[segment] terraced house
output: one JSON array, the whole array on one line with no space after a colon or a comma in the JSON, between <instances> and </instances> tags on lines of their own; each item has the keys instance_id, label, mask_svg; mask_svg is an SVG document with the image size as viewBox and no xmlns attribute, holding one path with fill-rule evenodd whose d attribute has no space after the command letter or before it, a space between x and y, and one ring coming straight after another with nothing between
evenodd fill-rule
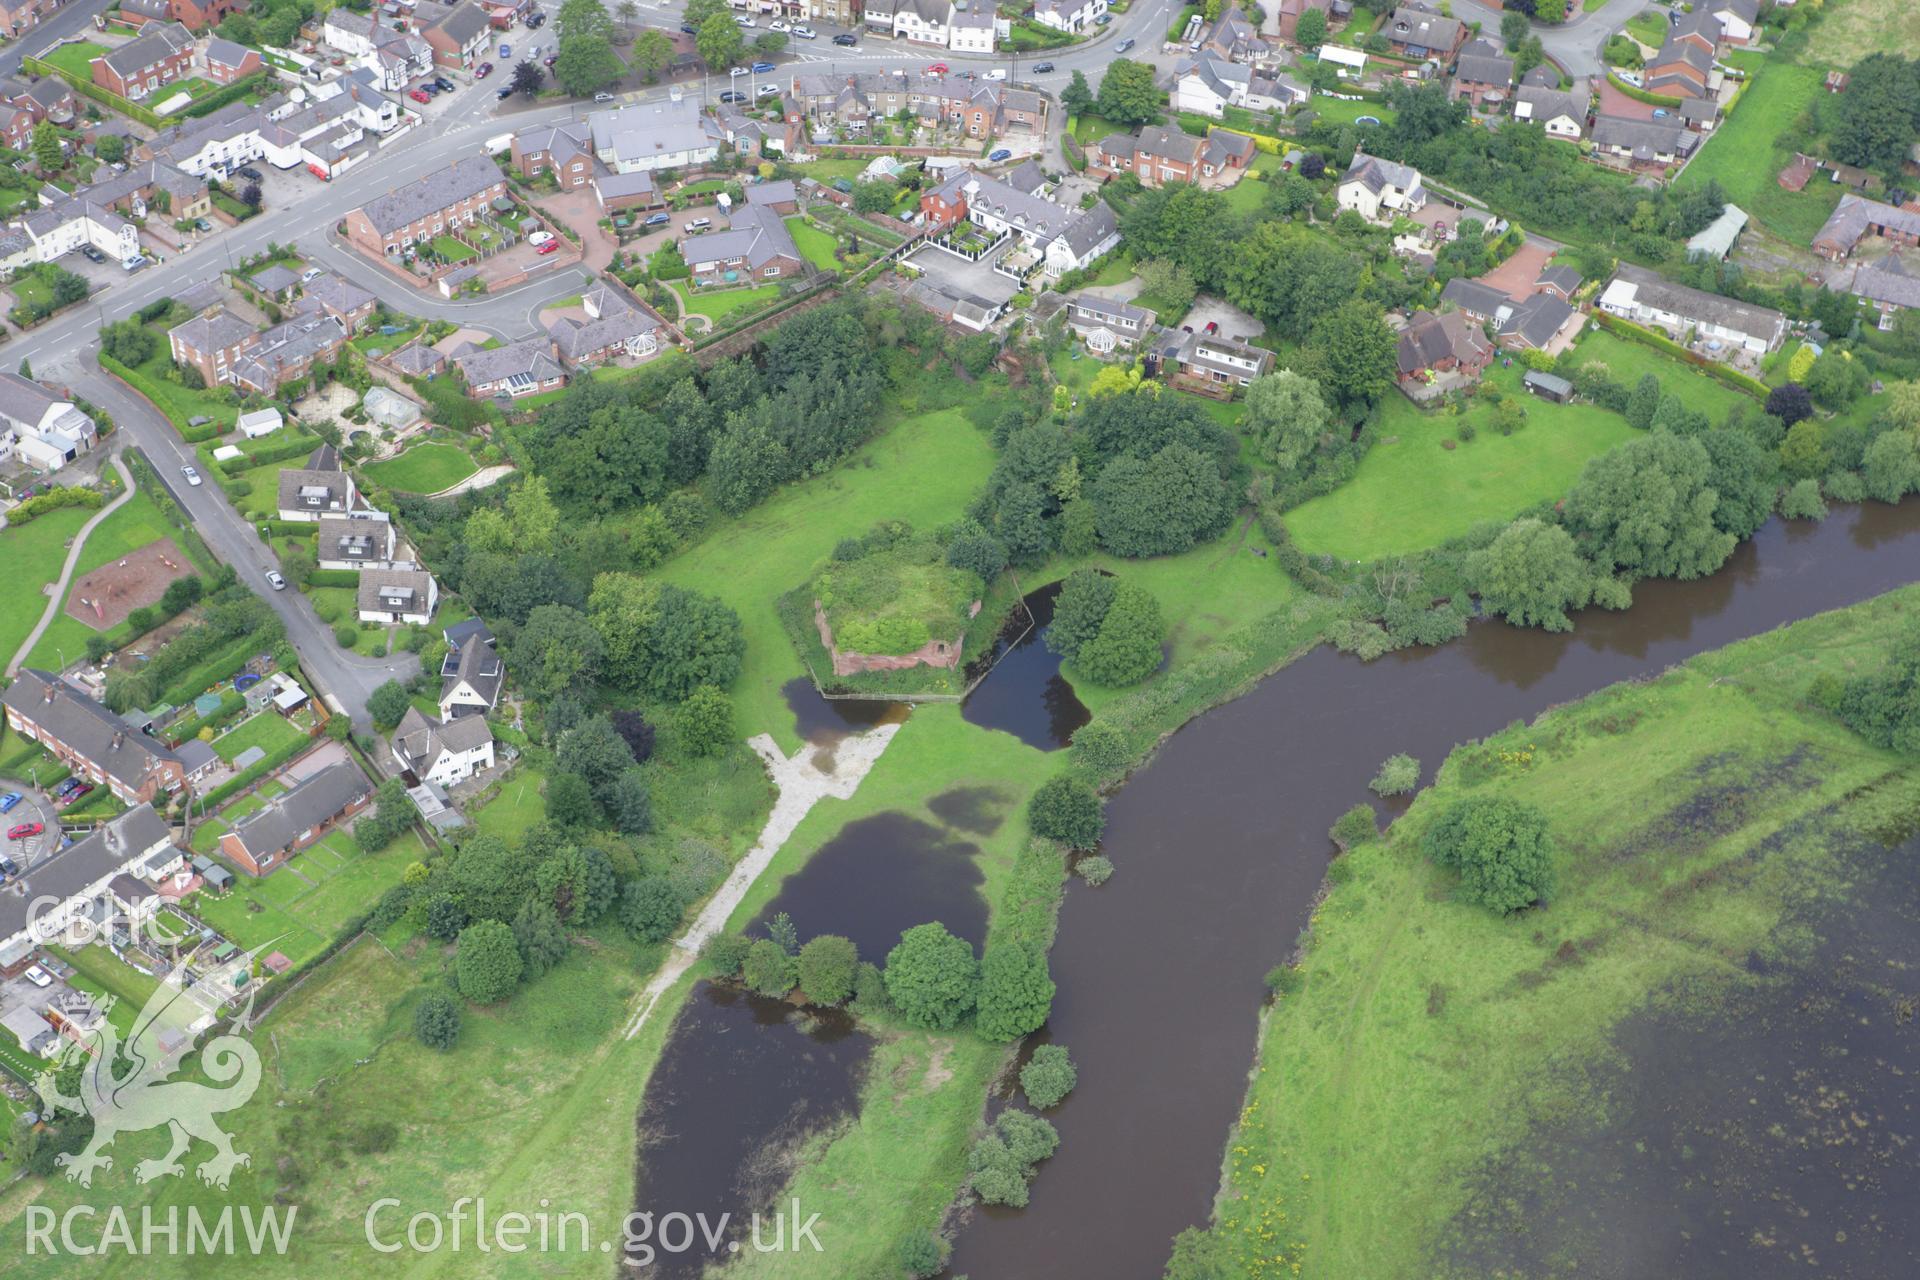
<instances>
[{"instance_id":1,"label":"terraced house","mask_svg":"<svg viewBox=\"0 0 1920 1280\"><path fill-rule=\"evenodd\" d=\"M178 755L135 729L101 704L48 671L24 667L1 698L10 731L40 743L75 774L106 787L119 801L131 805L170 795L186 785L186 769Z\"/></svg>"},{"instance_id":2,"label":"terraced house","mask_svg":"<svg viewBox=\"0 0 1920 1280\"><path fill-rule=\"evenodd\" d=\"M1046 128L1048 105L1045 96L989 81L970 82L939 77L869 73L837 75L806 73L792 77L789 96L801 116L817 125L839 125L860 133L878 119L887 119L905 110L927 125L948 124L975 138L1042 134Z\"/></svg>"},{"instance_id":3,"label":"terraced house","mask_svg":"<svg viewBox=\"0 0 1920 1280\"><path fill-rule=\"evenodd\" d=\"M349 212L345 218L348 239L364 252L374 256L398 258L406 247L476 222L492 200L506 194L506 178L489 158L469 156L444 169L393 191Z\"/></svg>"},{"instance_id":4,"label":"terraced house","mask_svg":"<svg viewBox=\"0 0 1920 1280\"><path fill-rule=\"evenodd\" d=\"M137 101L145 98L158 89L191 74L194 55L194 37L184 26L176 22L150 24L139 36L91 62L92 82L120 96Z\"/></svg>"}]
</instances>

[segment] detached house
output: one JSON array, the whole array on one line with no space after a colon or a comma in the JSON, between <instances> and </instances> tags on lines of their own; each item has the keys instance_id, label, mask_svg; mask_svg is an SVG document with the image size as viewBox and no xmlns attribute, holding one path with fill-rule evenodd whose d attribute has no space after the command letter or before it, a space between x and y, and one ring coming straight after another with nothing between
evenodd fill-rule
<instances>
[{"instance_id":1,"label":"detached house","mask_svg":"<svg viewBox=\"0 0 1920 1280\"><path fill-rule=\"evenodd\" d=\"M144 98L163 86L191 75L195 43L190 32L178 23L151 23L139 36L91 62L92 82L115 94L136 101Z\"/></svg>"},{"instance_id":2,"label":"detached house","mask_svg":"<svg viewBox=\"0 0 1920 1280\"><path fill-rule=\"evenodd\" d=\"M280 520L310 523L318 522L327 517L346 517L353 511L358 495L352 475L340 467L337 453L329 446L323 446L310 455L305 468L286 468L279 473L277 495L277 513Z\"/></svg>"},{"instance_id":3,"label":"detached house","mask_svg":"<svg viewBox=\"0 0 1920 1280\"><path fill-rule=\"evenodd\" d=\"M226 85L264 70L266 64L258 51L225 39L215 38L207 42L203 55L206 77L215 83Z\"/></svg>"},{"instance_id":4,"label":"detached house","mask_svg":"<svg viewBox=\"0 0 1920 1280\"><path fill-rule=\"evenodd\" d=\"M620 357L642 357L654 354L666 336L660 318L613 285L601 283L582 296L582 308L588 318L584 322L563 316L548 326L548 334L562 362L574 368L601 363Z\"/></svg>"},{"instance_id":5,"label":"detached house","mask_svg":"<svg viewBox=\"0 0 1920 1280\"><path fill-rule=\"evenodd\" d=\"M1422 7L1409 5L1397 8L1379 31L1394 51L1402 56L1416 60L1431 58L1443 63L1451 61L1464 40L1467 29L1462 22Z\"/></svg>"},{"instance_id":6,"label":"detached house","mask_svg":"<svg viewBox=\"0 0 1920 1280\"><path fill-rule=\"evenodd\" d=\"M423 0L414 7L414 20L420 36L433 49L435 62L438 66L471 69L480 61L492 35L491 19L486 9L475 0L466 0L447 8L430 0Z\"/></svg>"},{"instance_id":7,"label":"detached house","mask_svg":"<svg viewBox=\"0 0 1920 1280\"><path fill-rule=\"evenodd\" d=\"M318 567L322 569L359 571L369 568L391 567L396 551L396 535L391 521L384 513L360 512L350 516L330 515L320 517L316 550Z\"/></svg>"},{"instance_id":8,"label":"detached house","mask_svg":"<svg viewBox=\"0 0 1920 1280\"><path fill-rule=\"evenodd\" d=\"M1491 360L1494 349L1479 327L1458 311L1438 315L1426 310L1413 313L1399 337L1396 350L1399 378L1404 386L1430 381L1434 375L1455 372L1478 378Z\"/></svg>"},{"instance_id":9,"label":"detached house","mask_svg":"<svg viewBox=\"0 0 1920 1280\"><path fill-rule=\"evenodd\" d=\"M1157 314L1149 309L1088 294L1082 294L1068 302L1067 321L1072 330L1085 341L1091 350L1103 354L1116 350L1131 350L1151 335Z\"/></svg>"},{"instance_id":10,"label":"detached house","mask_svg":"<svg viewBox=\"0 0 1920 1280\"><path fill-rule=\"evenodd\" d=\"M1660 328L1677 340L1686 340L1689 335L1735 344L1755 355L1763 355L1777 348L1786 332L1786 316L1778 311L1676 284L1647 269L1623 262L1597 302L1601 310L1643 326Z\"/></svg>"},{"instance_id":11,"label":"detached house","mask_svg":"<svg viewBox=\"0 0 1920 1280\"><path fill-rule=\"evenodd\" d=\"M1450 100L1464 100L1474 107L1492 108L1506 101L1513 87L1514 62L1497 48L1482 41L1476 41L1459 56L1448 90Z\"/></svg>"},{"instance_id":12,"label":"detached house","mask_svg":"<svg viewBox=\"0 0 1920 1280\"><path fill-rule=\"evenodd\" d=\"M497 706L504 681L504 666L486 633L469 634L461 644L450 647L443 661L442 672L443 688L439 698L441 720L451 721L468 715L483 715Z\"/></svg>"},{"instance_id":13,"label":"detached house","mask_svg":"<svg viewBox=\"0 0 1920 1280\"><path fill-rule=\"evenodd\" d=\"M222 855L252 876L264 876L322 838L347 819L366 809L373 799L374 787L354 763L344 760L319 771L240 820L219 838Z\"/></svg>"},{"instance_id":14,"label":"detached house","mask_svg":"<svg viewBox=\"0 0 1920 1280\"><path fill-rule=\"evenodd\" d=\"M807 273L807 262L797 249L784 219L768 208L749 203L733 212L729 230L690 238L681 244L682 255L696 284L707 285L792 278Z\"/></svg>"},{"instance_id":15,"label":"detached house","mask_svg":"<svg viewBox=\"0 0 1920 1280\"><path fill-rule=\"evenodd\" d=\"M449 787L493 766L495 759L493 735L483 716L474 715L447 722L423 714L418 708L409 707L389 741L390 752L403 773L420 782Z\"/></svg>"},{"instance_id":16,"label":"detached house","mask_svg":"<svg viewBox=\"0 0 1920 1280\"><path fill-rule=\"evenodd\" d=\"M94 447L98 439L96 422L78 407L62 392L12 372L0 372L0 460L13 456L33 470L44 473L60 469Z\"/></svg>"},{"instance_id":17,"label":"detached house","mask_svg":"<svg viewBox=\"0 0 1920 1280\"><path fill-rule=\"evenodd\" d=\"M1662 168L1672 166L1689 157L1700 144L1702 136L1684 127L1651 120L1639 120L1600 114L1593 121L1591 136L1597 150L1634 166Z\"/></svg>"},{"instance_id":18,"label":"detached house","mask_svg":"<svg viewBox=\"0 0 1920 1280\"><path fill-rule=\"evenodd\" d=\"M437 583L425 570L369 569L361 573L356 599L359 621L382 625L399 624L427 625L437 604Z\"/></svg>"},{"instance_id":19,"label":"detached house","mask_svg":"<svg viewBox=\"0 0 1920 1280\"><path fill-rule=\"evenodd\" d=\"M1237 181L1257 153L1251 137L1222 130L1210 130L1204 140L1168 126L1147 126L1136 135L1114 135L1100 141L1088 155L1088 171L1103 177L1132 171L1144 187L1157 188L1169 182L1185 182L1212 187L1225 187Z\"/></svg>"},{"instance_id":20,"label":"detached house","mask_svg":"<svg viewBox=\"0 0 1920 1280\"><path fill-rule=\"evenodd\" d=\"M42 745L75 774L107 788L116 798L129 805L152 801L177 791L186 784L186 769L177 754L137 730L97 701L47 671L24 667L1 697L9 730Z\"/></svg>"},{"instance_id":21,"label":"detached house","mask_svg":"<svg viewBox=\"0 0 1920 1280\"><path fill-rule=\"evenodd\" d=\"M1702 7L1708 9L1721 23L1721 39L1727 44L1744 46L1752 43L1758 27L1760 0L1707 0Z\"/></svg>"},{"instance_id":22,"label":"detached house","mask_svg":"<svg viewBox=\"0 0 1920 1280\"><path fill-rule=\"evenodd\" d=\"M1078 33L1092 30L1098 23L1098 19L1108 11L1108 0L1035 0L1033 7L1033 19L1036 24L1067 33Z\"/></svg>"},{"instance_id":23,"label":"detached house","mask_svg":"<svg viewBox=\"0 0 1920 1280\"><path fill-rule=\"evenodd\" d=\"M1713 65L1712 46L1703 47L1699 40L1670 34L1664 44L1646 64L1643 74L1644 87L1648 92L1685 98L1698 98L1707 96Z\"/></svg>"},{"instance_id":24,"label":"detached house","mask_svg":"<svg viewBox=\"0 0 1920 1280\"><path fill-rule=\"evenodd\" d=\"M1428 197L1419 172L1412 167L1385 160L1357 151L1337 190L1337 202L1340 208L1355 210L1370 221L1389 221L1397 214L1410 214L1425 206Z\"/></svg>"},{"instance_id":25,"label":"detached house","mask_svg":"<svg viewBox=\"0 0 1920 1280\"><path fill-rule=\"evenodd\" d=\"M498 396L516 398L559 389L566 384L566 374L555 355L551 339L526 339L497 348L485 349L468 342L453 353L452 362L465 379L468 395L475 398Z\"/></svg>"},{"instance_id":26,"label":"detached house","mask_svg":"<svg viewBox=\"0 0 1920 1280\"><path fill-rule=\"evenodd\" d=\"M1513 114L1517 121L1539 124L1549 137L1578 141L1586 133L1588 94L1582 81L1573 92L1563 92L1557 89L1524 84L1516 93Z\"/></svg>"},{"instance_id":27,"label":"detached house","mask_svg":"<svg viewBox=\"0 0 1920 1280\"><path fill-rule=\"evenodd\" d=\"M1235 388L1248 386L1253 379L1271 370L1275 358L1273 353L1225 335L1210 335L1203 333L1169 333L1176 344L1163 361L1163 368L1171 366L1175 383L1220 398L1230 396Z\"/></svg>"}]
</instances>

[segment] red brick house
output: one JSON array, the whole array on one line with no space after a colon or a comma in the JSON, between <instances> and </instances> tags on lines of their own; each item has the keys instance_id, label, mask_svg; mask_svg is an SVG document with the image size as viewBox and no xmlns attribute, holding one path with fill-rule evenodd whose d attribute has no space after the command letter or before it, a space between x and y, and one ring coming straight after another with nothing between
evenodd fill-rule
<instances>
[{"instance_id":1,"label":"red brick house","mask_svg":"<svg viewBox=\"0 0 1920 1280\"><path fill-rule=\"evenodd\" d=\"M480 61L494 31L491 18L486 8L476 0L468 0L453 7L431 21L422 21L428 5L415 8L415 21L420 23L418 33L433 49L436 64L448 67L471 68Z\"/></svg>"},{"instance_id":2,"label":"red brick house","mask_svg":"<svg viewBox=\"0 0 1920 1280\"><path fill-rule=\"evenodd\" d=\"M258 51L221 38L208 40L203 57L206 78L218 84L229 84L264 70L267 65Z\"/></svg>"},{"instance_id":3,"label":"red brick house","mask_svg":"<svg viewBox=\"0 0 1920 1280\"><path fill-rule=\"evenodd\" d=\"M58 8L57 0L0 0L0 34L15 38L38 25L43 19Z\"/></svg>"},{"instance_id":4,"label":"red brick house","mask_svg":"<svg viewBox=\"0 0 1920 1280\"><path fill-rule=\"evenodd\" d=\"M1113 135L1099 142L1088 155L1088 171L1101 178L1133 172L1144 187L1159 187L1172 181L1211 186L1225 186L1235 182L1257 152L1250 136L1211 129L1204 140L1167 126L1148 126L1135 135Z\"/></svg>"},{"instance_id":5,"label":"red brick house","mask_svg":"<svg viewBox=\"0 0 1920 1280\"><path fill-rule=\"evenodd\" d=\"M220 837L222 855L252 876L264 876L372 804L374 787L354 763L344 760L320 770L242 819Z\"/></svg>"},{"instance_id":6,"label":"red brick house","mask_svg":"<svg viewBox=\"0 0 1920 1280\"><path fill-rule=\"evenodd\" d=\"M143 99L165 85L187 77L192 73L194 40L185 27L176 22L150 23L141 35L103 56L91 60L92 81L98 85L131 100Z\"/></svg>"},{"instance_id":7,"label":"red brick house","mask_svg":"<svg viewBox=\"0 0 1920 1280\"><path fill-rule=\"evenodd\" d=\"M507 181L495 163L487 157L466 157L445 168L371 201L346 215L347 238L369 256L399 257L405 247L477 220L492 200L505 194Z\"/></svg>"},{"instance_id":8,"label":"red brick house","mask_svg":"<svg viewBox=\"0 0 1920 1280\"><path fill-rule=\"evenodd\" d=\"M1674 96L1698 98L1706 96L1708 83L1713 64L1713 55L1710 48L1704 50L1697 42L1670 36L1644 68L1643 85L1648 92Z\"/></svg>"},{"instance_id":9,"label":"red brick house","mask_svg":"<svg viewBox=\"0 0 1920 1280\"><path fill-rule=\"evenodd\" d=\"M157 800L165 808L165 797L186 785L186 766L176 754L135 729L94 699L47 671L24 667L2 696L7 727L17 735L39 742L75 774L103 786L126 805Z\"/></svg>"},{"instance_id":10,"label":"red brick house","mask_svg":"<svg viewBox=\"0 0 1920 1280\"><path fill-rule=\"evenodd\" d=\"M592 133L584 122L563 123L516 133L511 148L511 159L516 171L524 178L532 179L551 173L563 191L587 186L593 177Z\"/></svg>"},{"instance_id":11,"label":"red brick house","mask_svg":"<svg viewBox=\"0 0 1920 1280\"><path fill-rule=\"evenodd\" d=\"M1476 378L1485 370L1495 351L1482 330L1462 313L1453 310L1439 316L1426 310L1413 313L1400 336L1397 348L1399 376L1403 384L1414 385L1428 380L1430 375L1457 372Z\"/></svg>"},{"instance_id":12,"label":"red brick house","mask_svg":"<svg viewBox=\"0 0 1920 1280\"><path fill-rule=\"evenodd\" d=\"M250 7L249 0L121 0L119 17L122 22L137 27L152 22L177 22L196 32L206 31L232 14L246 12Z\"/></svg>"}]
</instances>

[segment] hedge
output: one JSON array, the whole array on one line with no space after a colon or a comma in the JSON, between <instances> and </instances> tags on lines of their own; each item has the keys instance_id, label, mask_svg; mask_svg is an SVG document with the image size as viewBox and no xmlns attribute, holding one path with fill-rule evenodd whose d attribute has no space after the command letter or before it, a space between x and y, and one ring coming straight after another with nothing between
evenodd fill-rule
<instances>
[{"instance_id":1,"label":"hedge","mask_svg":"<svg viewBox=\"0 0 1920 1280\"><path fill-rule=\"evenodd\" d=\"M300 738L286 744L201 798L202 811L215 810L227 799L279 768L309 748L313 744L310 738Z\"/></svg>"},{"instance_id":2,"label":"hedge","mask_svg":"<svg viewBox=\"0 0 1920 1280\"><path fill-rule=\"evenodd\" d=\"M230 428L216 421L209 421L200 425L180 428L179 433L187 444L197 444L214 439L226 433ZM102 356L101 359L104 364L107 358Z\"/></svg>"},{"instance_id":3,"label":"hedge","mask_svg":"<svg viewBox=\"0 0 1920 1280\"><path fill-rule=\"evenodd\" d=\"M1627 97L1640 102L1659 107L1676 108L1681 105L1682 99L1672 96L1653 93L1633 86L1622 81L1614 70L1609 69L1607 79L1612 86Z\"/></svg>"},{"instance_id":4,"label":"hedge","mask_svg":"<svg viewBox=\"0 0 1920 1280\"><path fill-rule=\"evenodd\" d=\"M16 526L27 523L48 512L71 506L79 506L97 509L103 505L104 499L98 491L78 486L61 486L23 502L9 511L7 517L9 525Z\"/></svg>"},{"instance_id":5,"label":"hedge","mask_svg":"<svg viewBox=\"0 0 1920 1280\"><path fill-rule=\"evenodd\" d=\"M228 682L234 673L243 667L252 655L276 643L278 638L263 641L256 632L235 637L226 649L215 651L197 666L187 670L162 689L155 691L158 701L183 706L216 684Z\"/></svg>"},{"instance_id":6,"label":"hedge","mask_svg":"<svg viewBox=\"0 0 1920 1280\"><path fill-rule=\"evenodd\" d=\"M262 71L229 84L213 93L197 99L178 114L195 118L206 116L253 91L265 88L272 74Z\"/></svg>"},{"instance_id":7,"label":"hedge","mask_svg":"<svg viewBox=\"0 0 1920 1280\"><path fill-rule=\"evenodd\" d=\"M1606 312L1595 310L1592 314L1602 327L1622 337L1651 346L1700 369L1734 389L1764 399L1771 389L1763 382L1739 371L1691 351L1664 335Z\"/></svg>"},{"instance_id":8,"label":"hedge","mask_svg":"<svg viewBox=\"0 0 1920 1280\"><path fill-rule=\"evenodd\" d=\"M325 569L313 569L308 576L308 586L316 588L357 588L360 580L360 574L353 570Z\"/></svg>"},{"instance_id":9,"label":"hedge","mask_svg":"<svg viewBox=\"0 0 1920 1280\"><path fill-rule=\"evenodd\" d=\"M319 437L297 432L287 438L264 446L250 452L243 451L241 456L223 461L218 466L228 474L249 470L309 454L321 444Z\"/></svg>"},{"instance_id":10,"label":"hedge","mask_svg":"<svg viewBox=\"0 0 1920 1280\"><path fill-rule=\"evenodd\" d=\"M271 532L281 536L311 538L317 537L318 529L318 522L290 521L275 518L262 522L267 525Z\"/></svg>"}]
</instances>

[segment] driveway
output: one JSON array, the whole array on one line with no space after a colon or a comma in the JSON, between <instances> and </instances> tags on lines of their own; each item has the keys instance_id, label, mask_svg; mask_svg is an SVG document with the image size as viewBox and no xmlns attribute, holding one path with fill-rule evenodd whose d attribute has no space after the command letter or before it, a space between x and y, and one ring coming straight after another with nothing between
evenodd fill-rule
<instances>
[{"instance_id":1,"label":"driveway","mask_svg":"<svg viewBox=\"0 0 1920 1280\"><path fill-rule=\"evenodd\" d=\"M1479 278L1479 282L1500 290L1514 300L1522 300L1531 294L1534 283L1556 251L1557 246L1529 236L1522 245L1502 263Z\"/></svg>"},{"instance_id":2,"label":"driveway","mask_svg":"<svg viewBox=\"0 0 1920 1280\"><path fill-rule=\"evenodd\" d=\"M1209 322L1218 323L1220 335L1246 340L1263 333L1264 325L1248 313L1216 297L1209 295L1200 295L1181 322L1182 326L1189 327L1195 332L1201 332Z\"/></svg>"},{"instance_id":3,"label":"driveway","mask_svg":"<svg viewBox=\"0 0 1920 1280\"><path fill-rule=\"evenodd\" d=\"M910 265L923 271L930 282L946 290L1003 304L1019 291L1019 285L1013 280L994 271L990 265L991 259L973 263L928 245L918 250L907 259Z\"/></svg>"}]
</instances>

